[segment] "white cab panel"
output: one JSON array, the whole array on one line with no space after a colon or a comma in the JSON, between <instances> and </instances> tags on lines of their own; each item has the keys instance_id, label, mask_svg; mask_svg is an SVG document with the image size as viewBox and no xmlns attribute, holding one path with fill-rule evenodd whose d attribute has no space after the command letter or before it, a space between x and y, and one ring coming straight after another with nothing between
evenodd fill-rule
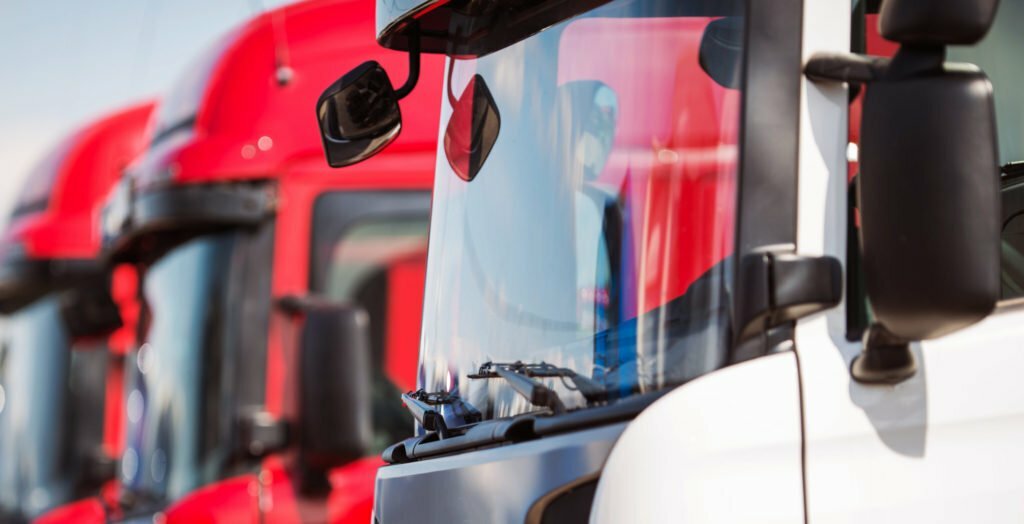
<instances>
[{"instance_id":1,"label":"white cab panel","mask_svg":"<svg viewBox=\"0 0 1024 524\"><path fill-rule=\"evenodd\" d=\"M629 425L612 450L598 485L591 517L593 523L644 523L651 522L716 523L762 522L794 523L803 521L803 504L800 437L800 402L796 356L789 351L720 370L677 388L648 408Z\"/></svg>"},{"instance_id":2,"label":"white cab panel","mask_svg":"<svg viewBox=\"0 0 1024 524\"><path fill-rule=\"evenodd\" d=\"M847 366L858 349L856 345L836 347L819 326L807 325L800 328L797 345L801 359L805 393L809 522L1024 522L1024 306L1006 307L977 325L939 340L914 346L920 369L914 377L896 386L861 385L851 380Z\"/></svg>"},{"instance_id":3,"label":"white cab panel","mask_svg":"<svg viewBox=\"0 0 1024 524\"><path fill-rule=\"evenodd\" d=\"M796 344L803 387L808 521L812 524L840 522L1024 522L1024 305L1006 305L983 322L942 339L913 346L920 368L914 377L896 386L863 385L851 380L849 364L860 353L860 343L845 340L845 305L798 322ZM847 167L845 162L846 136L846 89L805 81L800 158L798 252L807 255L827 254L845 261ZM805 3L804 60L817 51L848 50L849 36L848 1L830 0Z\"/></svg>"}]
</instances>

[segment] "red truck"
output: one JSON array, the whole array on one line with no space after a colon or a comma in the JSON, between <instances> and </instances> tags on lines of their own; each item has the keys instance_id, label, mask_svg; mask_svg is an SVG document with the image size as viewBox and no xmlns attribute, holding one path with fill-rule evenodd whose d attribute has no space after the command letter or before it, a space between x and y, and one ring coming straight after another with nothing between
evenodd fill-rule
<instances>
[{"instance_id":1,"label":"red truck","mask_svg":"<svg viewBox=\"0 0 1024 524\"><path fill-rule=\"evenodd\" d=\"M195 64L166 98L154 123L154 140L111 197L103 221L111 257L136 264L140 271L141 326L126 389L127 443L120 464L118 505L105 508L106 519L151 519L155 514L168 521L199 522L368 521L380 451L413 427L397 395L415 384L432 172L435 164L437 109L415 114L390 152L351 169L332 171L322 164L319 133L308 117L324 84L342 69L372 57L401 70L407 61L403 54L380 49L373 40L373 6L367 2L326 0L303 3L267 12L225 37ZM417 92L414 103L427 107L441 96L441 59L423 63L420 73L438 87ZM95 500L67 510L94 514L99 503Z\"/></svg>"},{"instance_id":2,"label":"red truck","mask_svg":"<svg viewBox=\"0 0 1024 524\"><path fill-rule=\"evenodd\" d=\"M134 275L129 267L113 270L101 259L99 237L95 232L95 213L127 164L144 149L146 128L154 104L144 103L105 116L69 135L47 154L28 176L0 242L0 310L5 315L4 340L0 350L0 522L22 522L76 498L93 495L114 478L114 462L122 447L121 398L124 354L132 342L137 306L133 289Z\"/></svg>"}]
</instances>

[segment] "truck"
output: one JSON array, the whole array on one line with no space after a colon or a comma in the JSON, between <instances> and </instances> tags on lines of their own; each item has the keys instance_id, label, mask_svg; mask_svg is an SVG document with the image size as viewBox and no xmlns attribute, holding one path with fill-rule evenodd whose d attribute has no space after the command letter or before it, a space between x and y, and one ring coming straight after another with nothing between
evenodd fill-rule
<instances>
[{"instance_id":1,"label":"truck","mask_svg":"<svg viewBox=\"0 0 1024 524\"><path fill-rule=\"evenodd\" d=\"M110 113L72 132L47 153L27 176L0 240L0 313L4 314L0 352L0 522L27 522L47 510L81 497L98 495L114 477L114 464L122 445L121 389L124 371L124 355L131 342L137 306L133 289L134 275L128 268L112 268L102 259L98 235L94 234L94 215L124 168L143 148L152 102L144 102Z\"/></svg>"},{"instance_id":2,"label":"truck","mask_svg":"<svg viewBox=\"0 0 1024 524\"><path fill-rule=\"evenodd\" d=\"M481 1L377 1L377 42L407 52L412 64L422 55L446 55L417 386L402 397L419 422L415 432L385 450L376 483L374 522L916 522L1011 521L1020 517L1024 389L1017 375L1024 366L1024 304L1021 281L1024 98L1018 95L1021 5L993 0L773 0ZM400 132L410 80L396 89L385 66L365 62L329 86L318 101L317 116L329 164L341 166L371 158ZM864 55L867 43L883 55Z\"/></svg>"},{"instance_id":3,"label":"truck","mask_svg":"<svg viewBox=\"0 0 1024 524\"><path fill-rule=\"evenodd\" d=\"M110 196L101 221L106 249L113 262L133 264L140 274L140 342L129 354L130 369L125 386L126 448L120 459L117 503L103 508L104 518L111 521L212 522L366 522L371 512L374 480L383 447L407 432L412 423L397 394L414 386L438 109L418 112L390 153L342 172L333 172L320 162L320 136L306 114L335 72L371 58L402 68L406 56L379 48L373 41L373 5L347 0L315 0L268 11L225 36L192 65L163 100L152 125L153 140ZM420 105L440 96L441 59L425 62L419 72L438 86L415 95ZM93 499L74 510L93 514L101 501Z\"/></svg>"}]
</instances>

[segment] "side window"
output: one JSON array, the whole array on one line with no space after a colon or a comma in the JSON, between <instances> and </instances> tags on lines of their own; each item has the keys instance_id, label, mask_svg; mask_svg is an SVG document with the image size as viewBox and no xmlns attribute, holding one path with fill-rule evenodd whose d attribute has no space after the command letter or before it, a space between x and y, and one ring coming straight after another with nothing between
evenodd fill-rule
<instances>
[{"instance_id":1,"label":"side window","mask_svg":"<svg viewBox=\"0 0 1024 524\"><path fill-rule=\"evenodd\" d=\"M7 330L7 326L5 321L0 321L0 421L3 421L3 414L5 410L6 402L6 391L3 387L6 380L6 365L8 349ZM0 427L2 427L2 422L0 422ZM0 434L2 434L2 429L0 429Z\"/></svg>"},{"instance_id":2,"label":"side window","mask_svg":"<svg viewBox=\"0 0 1024 524\"><path fill-rule=\"evenodd\" d=\"M375 447L381 450L386 446L402 439L410 433L409 417L398 401L400 393L414 389L422 306L427 246L427 218L371 218L351 226L338 240L331 251L324 294L335 301L357 303L369 313L374 374L372 388Z\"/></svg>"},{"instance_id":3,"label":"side window","mask_svg":"<svg viewBox=\"0 0 1024 524\"><path fill-rule=\"evenodd\" d=\"M949 47L948 61L974 63L990 77L994 87L1000 158L1003 164L1002 189L1003 224L1001 254L1002 267L1001 271L1002 299L1024 298L1024 212L1024 162L1024 112L1024 67L1021 67L1020 53L1024 48L1024 32L1020 31L1020 24L1024 23L1024 2L1001 2L992 31L978 45L967 47Z\"/></svg>"},{"instance_id":4,"label":"side window","mask_svg":"<svg viewBox=\"0 0 1024 524\"><path fill-rule=\"evenodd\" d=\"M848 211L847 266L846 276L847 302L847 325L846 334L848 340L859 340L865 330L872 320L866 297L860 257L859 231L859 213L856 200L856 184L859 167L858 157L859 153L861 114L863 95L863 89L851 92L851 101L849 110L848 147ZM854 0L851 33L851 51L876 56L892 56L897 49L897 45L882 38L878 32L878 8L880 3L876 0Z\"/></svg>"},{"instance_id":5,"label":"side window","mask_svg":"<svg viewBox=\"0 0 1024 524\"><path fill-rule=\"evenodd\" d=\"M344 199L352 194L328 195L317 202L314 213L314 245L311 290L333 301L357 304L368 312L370 320L370 340L373 359L372 394L372 410L375 453L408 436L412 430L412 420L399 401L400 393L416 388L419 343L427 249L429 194L410 194L389 196L357 195L358 203Z\"/></svg>"}]
</instances>

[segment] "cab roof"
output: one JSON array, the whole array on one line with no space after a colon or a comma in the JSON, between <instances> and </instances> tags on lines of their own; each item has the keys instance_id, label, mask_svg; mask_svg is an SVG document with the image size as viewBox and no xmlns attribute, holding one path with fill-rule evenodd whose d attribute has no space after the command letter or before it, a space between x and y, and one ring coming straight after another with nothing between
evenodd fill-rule
<instances>
[{"instance_id":1,"label":"cab roof","mask_svg":"<svg viewBox=\"0 0 1024 524\"><path fill-rule=\"evenodd\" d=\"M316 102L323 89L345 72L367 60L378 60L400 82L408 71L408 55L381 48L375 40L374 3L358 0L312 0L269 11L224 36L190 68L168 95L156 119L154 143L132 170L136 192L171 185L274 179L284 175L297 166L321 165L325 184L361 172L374 172L389 164L387 157L412 153L417 159L436 150L444 57L425 56L419 86L401 104L405 110L402 135L380 156L385 159L339 170L330 170L323 160L315 110ZM423 185L429 185L433 175L433 159L416 169Z\"/></svg>"},{"instance_id":2,"label":"cab roof","mask_svg":"<svg viewBox=\"0 0 1024 524\"><path fill-rule=\"evenodd\" d=\"M96 225L98 210L110 189L120 177L125 167L145 148L147 127L155 105L151 100L104 116L80 128L62 140L42 158L26 179L9 219L7 228L0 240L0 256L7 258L14 254L30 259L97 259L100 254L100 241Z\"/></svg>"}]
</instances>

